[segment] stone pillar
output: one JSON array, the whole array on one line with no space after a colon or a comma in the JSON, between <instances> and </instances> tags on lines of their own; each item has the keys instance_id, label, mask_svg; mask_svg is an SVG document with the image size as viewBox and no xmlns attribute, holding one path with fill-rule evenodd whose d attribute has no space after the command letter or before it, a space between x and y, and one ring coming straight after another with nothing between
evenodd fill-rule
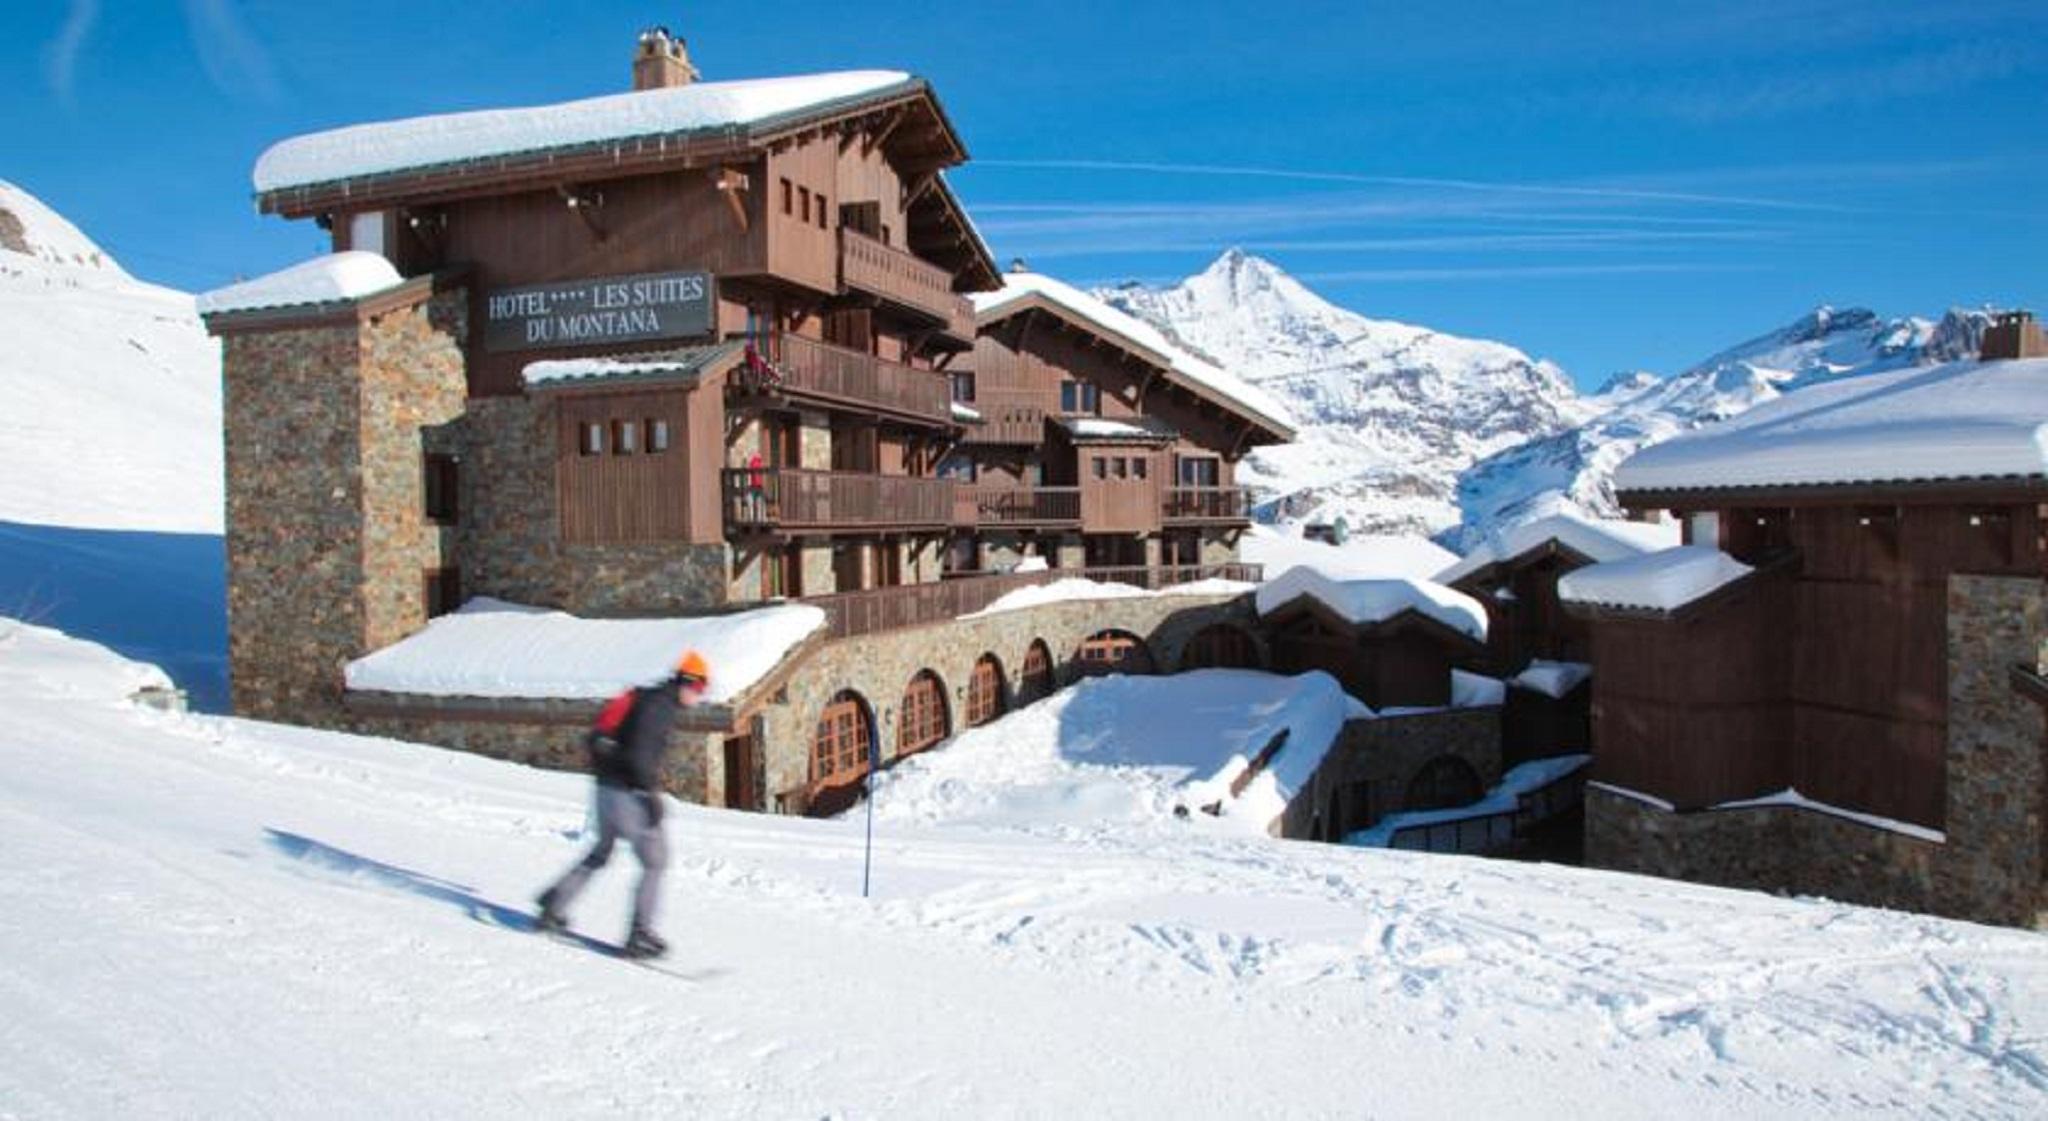
<instances>
[{"instance_id":1,"label":"stone pillar","mask_svg":"<svg viewBox=\"0 0 2048 1121\"><path fill-rule=\"evenodd\" d=\"M2041 921L2044 902L2043 831L2048 825L2048 777L2044 773L2044 744L2048 744L2041 706L2017 693L2012 686L2011 667L2037 664L2048 629L2048 597L2041 579L1951 575L1948 594L1948 717L1945 843L1941 852L1938 907L1948 913L1990 922L2033 926Z\"/></svg>"},{"instance_id":2,"label":"stone pillar","mask_svg":"<svg viewBox=\"0 0 2048 1121\"><path fill-rule=\"evenodd\" d=\"M832 550L829 538L803 538L795 547L800 548L802 592L806 595L818 595L831 594L837 590L832 561Z\"/></svg>"},{"instance_id":3,"label":"stone pillar","mask_svg":"<svg viewBox=\"0 0 2048 1121\"><path fill-rule=\"evenodd\" d=\"M805 411L800 414L799 452L802 468L806 470L831 470L833 450L832 432L829 414L817 411Z\"/></svg>"},{"instance_id":4,"label":"stone pillar","mask_svg":"<svg viewBox=\"0 0 2048 1121\"><path fill-rule=\"evenodd\" d=\"M1077 535L1065 535L1057 538L1055 567L1064 569L1080 568L1085 565L1086 554L1082 538ZM1045 547L1052 539L1041 538L1041 548ZM1049 561L1054 559L1048 556Z\"/></svg>"}]
</instances>

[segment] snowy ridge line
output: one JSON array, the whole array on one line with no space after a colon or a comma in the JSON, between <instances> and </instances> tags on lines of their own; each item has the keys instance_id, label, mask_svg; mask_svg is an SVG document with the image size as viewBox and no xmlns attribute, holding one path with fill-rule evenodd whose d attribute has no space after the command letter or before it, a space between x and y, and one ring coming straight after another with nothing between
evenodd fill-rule
<instances>
[{"instance_id":1,"label":"snowy ridge line","mask_svg":"<svg viewBox=\"0 0 2048 1121\"><path fill-rule=\"evenodd\" d=\"M1695 810L1680 811L1673 803L1648 793L1602 781L1588 781L1587 786L1669 813L1683 814L1729 812L1756 809L1796 809L1826 815L1935 844L1946 844L1945 831L1811 799L1790 787L1768 795L1718 803Z\"/></svg>"}]
</instances>

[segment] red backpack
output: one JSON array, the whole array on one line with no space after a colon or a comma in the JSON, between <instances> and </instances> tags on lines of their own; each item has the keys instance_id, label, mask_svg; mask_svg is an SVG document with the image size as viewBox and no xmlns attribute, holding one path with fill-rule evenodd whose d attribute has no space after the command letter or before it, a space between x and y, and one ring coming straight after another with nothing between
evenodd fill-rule
<instances>
[{"instance_id":1,"label":"red backpack","mask_svg":"<svg viewBox=\"0 0 2048 1121\"><path fill-rule=\"evenodd\" d=\"M585 737L585 744L591 771L601 771L623 751L619 737L624 724L635 703L636 689L628 688L609 700L602 708Z\"/></svg>"}]
</instances>

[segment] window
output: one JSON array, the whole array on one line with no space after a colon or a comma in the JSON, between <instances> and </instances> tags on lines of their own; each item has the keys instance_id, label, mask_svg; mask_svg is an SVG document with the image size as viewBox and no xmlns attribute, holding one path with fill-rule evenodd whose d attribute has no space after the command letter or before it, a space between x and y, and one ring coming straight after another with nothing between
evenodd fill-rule
<instances>
[{"instance_id":1,"label":"window","mask_svg":"<svg viewBox=\"0 0 2048 1121\"><path fill-rule=\"evenodd\" d=\"M780 179L782 203L782 211L786 216L794 214L794 187L791 180L785 177Z\"/></svg>"},{"instance_id":2,"label":"window","mask_svg":"<svg viewBox=\"0 0 2048 1121\"><path fill-rule=\"evenodd\" d=\"M446 454L428 453L424 461L424 517L431 523L447 525L459 522L459 470L457 457Z\"/></svg>"},{"instance_id":3,"label":"window","mask_svg":"<svg viewBox=\"0 0 2048 1121\"><path fill-rule=\"evenodd\" d=\"M1072 414L1094 414L1099 412L1099 390L1094 384L1067 380L1061 383L1061 412Z\"/></svg>"},{"instance_id":4,"label":"window","mask_svg":"<svg viewBox=\"0 0 2048 1121\"><path fill-rule=\"evenodd\" d=\"M454 567L426 569L423 574L423 590L425 613L429 619L455 612L463 602L459 569Z\"/></svg>"},{"instance_id":5,"label":"window","mask_svg":"<svg viewBox=\"0 0 2048 1121\"><path fill-rule=\"evenodd\" d=\"M837 694L824 708L814 731L811 775L813 783L828 784L844 783L857 778L867 770L872 732L866 704L859 694L849 690Z\"/></svg>"},{"instance_id":6,"label":"window","mask_svg":"<svg viewBox=\"0 0 2048 1121\"><path fill-rule=\"evenodd\" d=\"M1097 676L1111 674L1149 674L1153 672L1153 662L1143 640L1130 632L1119 630L1105 630L1092 635L1081 643L1076 653L1078 672L1083 676Z\"/></svg>"},{"instance_id":7,"label":"window","mask_svg":"<svg viewBox=\"0 0 2048 1121\"><path fill-rule=\"evenodd\" d=\"M809 223L812 219L812 195L810 189L806 187L798 187L800 216L802 222Z\"/></svg>"},{"instance_id":8,"label":"window","mask_svg":"<svg viewBox=\"0 0 2048 1121\"><path fill-rule=\"evenodd\" d=\"M1003 673L1000 662L992 652L984 655L972 667L964 722L970 727L984 724L1003 713Z\"/></svg>"},{"instance_id":9,"label":"window","mask_svg":"<svg viewBox=\"0 0 2048 1121\"><path fill-rule=\"evenodd\" d=\"M579 426L579 454L583 456L592 456L603 455L605 448L605 426L599 421L584 421Z\"/></svg>"},{"instance_id":10,"label":"window","mask_svg":"<svg viewBox=\"0 0 2048 1121\"><path fill-rule=\"evenodd\" d=\"M1019 687L1019 700L1025 703L1050 695L1054 687L1054 670L1049 649L1043 640L1034 640L1027 650L1020 676Z\"/></svg>"},{"instance_id":11,"label":"window","mask_svg":"<svg viewBox=\"0 0 2048 1121\"><path fill-rule=\"evenodd\" d=\"M1148 478L1148 460L1143 457L1138 457L1131 460L1132 476L1140 481Z\"/></svg>"},{"instance_id":12,"label":"window","mask_svg":"<svg viewBox=\"0 0 2048 1121\"><path fill-rule=\"evenodd\" d=\"M977 464L972 458L956 454L950 454L940 461L936 469L936 475L940 478L951 479L962 482L973 482L977 476Z\"/></svg>"},{"instance_id":13,"label":"window","mask_svg":"<svg viewBox=\"0 0 2048 1121\"><path fill-rule=\"evenodd\" d=\"M971 372L956 372L951 374L952 398L955 402L970 403L976 401L976 388L975 375Z\"/></svg>"},{"instance_id":14,"label":"window","mask_svg":"<svg viewBox=\"0 0 2048 1121\"><path fill-rule=\"evenodd\" d=\"M761 595L762 599L793 598L801 596L801 553L796 547L774 547L765 552L760 561Z\"/></svg>"},{"instance_id":15,"label":"window","mask_svg":"<svg viewBox=\"0 0 2048 1121\"><path fill-rule=\"evenodd\" d=\"M643 423L645 439L644 446L648 454L658 454L668 451L671 445L669 423L666 419L648 418Z\"/></svg>"},{"instance_id":16,"label":"window","mask_svg":"<svg viewBox=\"0 0 2048 1121\"><path fill-rule=\"evenodd\" d=\"M1219 485L1220 473L1219 459L1215 457L1182 457L1179 462L1179 485L1213 487Z\"/></svg>"},{"instance_id":17,"label":"window","mask_svg":"<svg viewBox=\"0 0 2048 1121\"><path fill-rule=\"evenodd\" d=\"M1112 458L1111 469L1113 477L1119 479L1126 479L1129 474L1129 460L1121 455Z\"/></svg>"},{"instance_id":18,"label":"window","mask_svg":"<svg viewBox=\"0 0 2048 1121\"><path fill-rule=\"evenodd\" d=\"M1094 456L1091 462L1092 474L1095 479L1100 480L1107 478L1107 461L1105 457Z\"/></svg>"},{"instance_id":19,"label":"window","mask_svg":"<svg viewBox=\"0 0 2048 1121\"><path fill-rule=\"evenodd\" d=\"M1063 413L1073 413L1078 411L1078 384L1070 380L1061 382L1060 399L1060 408Z\"/></svg>"},{"instance_id":20,"label":"window","mask_svg":"<svg viewBox=\"0 0 2048 1121\"><path fill-rule=\"evenodd\" d=\"M897 756L906 756L936 745L950 733L950 722L942 682L932 670L921 670L910 682L901 700Z\"/></svg>"},{"instance_id":21,"label":"window","mask_svg":"<svg viewBox=\"0 0 2048 1121\"><path fill-rule=\"evenodd\" d=\"M888 246L892 244L892 239L891 230L888 225L884 224L880 226L880 240L884 246Z\"/></svg>"},{"instance_id":22,"label":"window","mask_svg":"<svg viewBox=\"0 0 2048 1121\"><path fill-rule=\"evenodd\" d=\"M611 423L611 440L614 454L623 456L633 454L638 450L638 442L639 426L632 421L621 419L614 419Z\"/></svg>"},{"instance_id":23,"label":"window","mask_svg":"<svg viewBox=\"0 0 2048 1121\"><path fill-rule=\"evenodd\" d=\"M820 193L818 197L818 204L816 210L816 224L818 229L823 230L828 229L828 203L826 197Z\"/></svg>"},{"instance_id":24,"label":"window","mask_svg":"<svg viewBox=\"0 0 2048 1121\"><path fill-rule=\"evenodd\" d=\"M1721 543L1721 531L1719 511L1708 511L1691 514L1688 520L1688 537L1687 544L1718 548Z\"/></svg>"}]
</instances>

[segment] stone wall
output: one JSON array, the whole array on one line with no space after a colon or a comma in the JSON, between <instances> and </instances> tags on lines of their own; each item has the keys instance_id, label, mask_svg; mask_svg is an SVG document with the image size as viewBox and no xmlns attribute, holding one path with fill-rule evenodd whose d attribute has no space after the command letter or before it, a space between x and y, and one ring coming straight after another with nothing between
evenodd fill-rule
<instances>
[{"instance_id":1,"label":"stone wall","mask_svg":"<svg viewBox=\"0 0 2048 1121\"><path fill-rule=\"evenodd\" d=\"M540 768L580 772L588 769L583 737L594 715L590 705L564 703L555 718L529 720L466 720L434 717L352 716L345 725L350 731L420 743L424 743ZM663 774L664 788L677 797L689 801L706 802L705 762L716 750L717 738L678 730L671 735L671 748Z\"/></svg>"},{"instance_id":2,"label":"stone wall","mask_svg":"<svg viewBox=\"0 0 2048 1121\"><path fill-rule=\"evenodd\" d=\"M994 653L1003 669L1006 702L1012 702L1026 651L1034 640L1043 640L1054 654L1057 681L1072 681L1074 652L1082 640L1102 629L1121 628L1144 637L1158 666L1174 667L1187 640L1204 626L1226 619L1250 626L1253 622L1249 597L1162 596L1062 603L831 642L810 658L785 689L783 702L769 705L763 713L761 742L768 798L802 788L810 781L810 744L818 717L826 703L843 689L855 690L869 703L883 759L894 758L901 696L913 676L925 668L935 671L943 682L952 728L961 728L971 666L985 653ZM709 760L708 801L723 803L722 757Z\"/></svg>"},{"instance_id":3,"label":"stone wall","mask_svg":"<svg viewBox=\"0 0 2048 1121\"><path fill-rule=\"evenodd\" d=\"M1289 803L1278 832L1286 838L1335 841L1350 832L1369 827L1388 814L1403 810L1408 786L1425 765L1444 755L1461 759L1472 766L1484 788L1497 783L1501 776L1501 728L1499 708L1487 707L1348 721L1314 775Z\"/></svg>"},{"instance_id":4,"label":"stone wall","mask_svg":"<svg viewBox=\"0 0 2048 1121\"><path fill-rule=\"evenodd\" d=\"M1948 596L1949 699L1946 768L1946 832L1939 842L1808 809L1774 807L1677 813L1595 786L1586 793L1586 862L1598 866L1738 887L1809 894L2011 925L2043 925L2044 821L2048 821L2048 775L2043 772L2048 735L2039 706L2013 691L2009 667L2035 664L2048 623L2048 599L2040 579L1952 576Z\"/></svg>"}]
</instances>

